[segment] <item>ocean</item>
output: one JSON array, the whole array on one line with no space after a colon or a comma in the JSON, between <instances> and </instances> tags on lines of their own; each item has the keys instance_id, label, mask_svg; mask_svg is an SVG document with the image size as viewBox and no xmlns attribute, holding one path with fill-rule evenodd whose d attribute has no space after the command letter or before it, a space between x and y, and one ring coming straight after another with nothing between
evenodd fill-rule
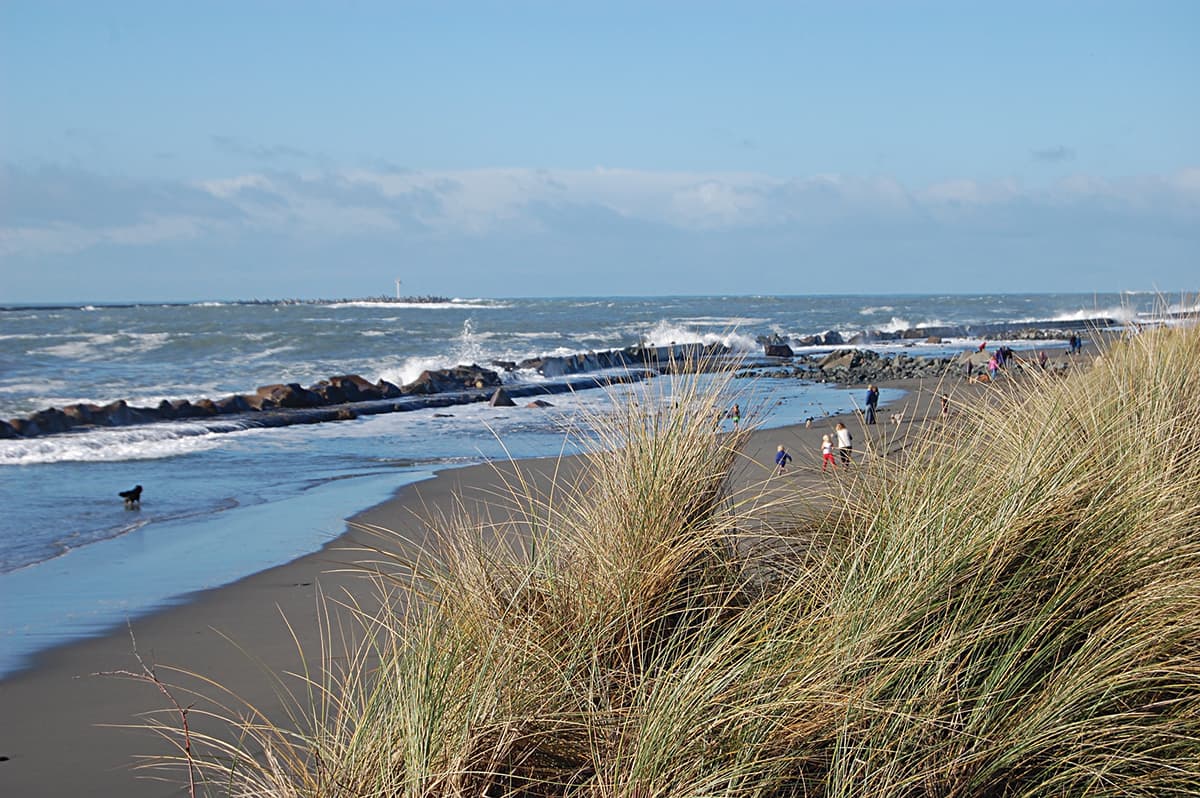
<instances>
[{"instance_id":1,"label":"ocean","mask_svg":"<svg viewBox=\"0 0 1200 798\"><path fill-rule=\"evenodd\" d=\"M111 630L131 618L317 550L345 530L344 518L386 499L400 486L430 477L439 469L509 457L523 458L577 451L581 419L611 402L609 391L597 389L550 395L551 408L498 408L477 404L362 417L351 421L273 428L250 428L234 418L180 421L0 441L0 677L28 665L32 656L50 646ZM763 335L794 339L834 329L847 338L863 330L894 331L919 327L1112 318L1124 323L1182 308L1153 293L1049 294L480 299L438 301L222 302L110 305L0 306L0 420L79 402L105 404L122 398L135 406L156 406L161 400L217 398L274 383L311 384L333 375L354 374L404 385L428 369L622 348L636 344L720 342L749 357L761 355ZM743 388L765 427L851 410L861 390L791 379L766 379ZM934 344L910 341L872 345L873 350L942 355L976 346L979 339L966 336ZM140 510L126 510L116 493L138 484L146 488ZM530 370L502 374L507 382L531 383L547 379ZM1036 342L1012 341L1013 348L1030 348ZM882 404L903 399L885 391Z\"/></svg>"}]
</instances>

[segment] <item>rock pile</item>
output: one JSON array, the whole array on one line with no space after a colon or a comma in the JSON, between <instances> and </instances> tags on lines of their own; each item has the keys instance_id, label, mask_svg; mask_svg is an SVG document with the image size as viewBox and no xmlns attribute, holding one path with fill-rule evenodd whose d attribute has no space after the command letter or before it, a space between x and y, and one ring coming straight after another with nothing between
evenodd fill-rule
<instances>
[{"instance_id":1,"label":"rock pile","mask_svg":"<svg viewBox=\"0 0 1200 798\"><path fill-rule=\"evenodd\" d=\"M135 407L122 400L105 405L75 404L61 408L49 408L25 417L0 422L0 438L31 437L61 433L80 428L115 427L173 420L201 419L221 416L281 410L310 410L403 397L498 387L501 381L497 372L475 365L462 365L449 369L423 372L416 380L401 387L384 380L372 383L357 375L336 375L306 388L296 383L261 385L254 393L234 395L215 400L210 399L163 401L154 407ZM339 411L296 418L300 422L335 420L355 417L343 408Z\"/></svg>"},{"instance_id":2,"label":"rock pile","mask_svg":"<svg viewBox=\"0 0 1200 798\"><path fill-rule=\"evenodd\" d=\"M382 379L374 384L356 374L333 376L306 387L294 382L259 386L255 392L216 399L163 401L154 407L135 407L122 400L105 405L81 404L43 410L26 417L0 421L0 438L35 437L92 428L125 426L173 420L201 419L234 415L249 416L257 426L280 426L349 419L366 414L485 401L494 396L502 381L497 371L474 364L423 372L414 380L400 387ZM506 386L506 398L590 387L603 382L623 382L661 372L694 369L730 352L724 345L674 344L667 346L634 346L625 349L536 358L517 363L501 362L493 364L509 370L533 369L550 378L562 378L554 385ZM573 383L570 376L621 368L625 374L601 378L578 377Z\"/></svg>"}]
</instances>

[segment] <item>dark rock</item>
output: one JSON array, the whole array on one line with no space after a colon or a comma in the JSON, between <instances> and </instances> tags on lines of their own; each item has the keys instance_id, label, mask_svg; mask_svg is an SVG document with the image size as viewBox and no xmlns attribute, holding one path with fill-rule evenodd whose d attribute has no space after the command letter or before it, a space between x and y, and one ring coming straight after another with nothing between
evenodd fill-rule
<instances>
[{"instance_id":1,"label":"dark rock","mask_svg":"<svg viewBox=\"0 0 1200 798\"><path fill-rule=\"evenodd\" d=\"M490 360L489 364L500 368L508 372L515 371L518 367L516 361L498 360Z\"/></svg>"},{"instance_id":2,"label":"dark rock","mask_svg":"<svg viewBox=\"0 0 1200 798\"><path fill-rule=\"evenodd\" d=\"M256 393L254 394L245 394L239 395L247 405L251 411L269 410L275 407L275 403L269 399L262 395Z\"/></svg>"},{"instance_id":3,"label":"dark rock","mask_svg":"<svg viewBox=\"0 0 1200 798\"><path fill-rule=\"evenodd\" d=\"M392 399L401 396L402 392L399 386L385 380L380 379L375 386L378 390L382 399Z\"/></svg>"},{"instance_id":4,"label":"dark rock","mask_svg":"<svg viewBox=\"0 0 1200 798\"><path fill-rule=\"evenodd\" d=\"M74 425L89 425L94 423L94 413L99 408L95 405L78 403L66 406L62 409L63 413L73 420Z\"/></svg>"},{"instance_id":5,"label":"dark rock","mask_svg":"<svg viewBox=\"0 0 1200 798\"><path fill-rule=\"evenodd\" d=\"M436 392L436 382L433 374L430 370L425 370L414 380L401 387L402 393L408 395L422 395L431 394Z\"/></svg>"},{"instance_id":6,"label":"dark rock","mask_svg":"<svg viewBox=\"0 0 1200 798\"><path fill-rule=\"evenodd\" d=\"M332 385L329 381L323 380L309 387L309 390L317 394L321 397L324 404L340 404L349 401L345 391L339 387Z\"/></svg>"},{"instance_id":7,"label":"dark rock","mask_svg":"<svg viewBox=\"0 0 1200 798\"><path fill-rule=\"evenodd\" d=\"M213 400L207 398L203 398L192 404L194 417L209 417L217 415L220 411L217 405Z\"/></svg>"},{"instance_id":8,"label":"dark rock","mask_svg":"<svg viewBox=\"0 0 1200 798\"><path fill-rule=\"evenodd\" d=\"M25 417L11 419L11 425L16 435L20 437L35 437L41 435L42 431L36 421L31 418Z\"/></svg>"},{"instance_id":9,"label":"dark rock","mask_svg":"<svg viewBox=\"0 0 1200 798\"><path fill-rule=\"evenodd\" d=\"M0 439L8 439L17 437L17 433L12 424L6 421L0 420Z\"/></svg>"},{"instance_id":10,"label":"dark rock","mask_svg":"<svg viewBox=\"0 0 1200 798\"><path fill-rule=\"evenodd\" d=\"M39 430L37 434L52 434L64 432L73 425L71 419L60 410L56 408L49 408L33 414L29 419Z\"/></svg>"},{"instance_id":11,"label":"dark rock","mask_svg":"<svg viewBox=\"0 0 1200 798\"><path fill-rule=\"evenodd\" d=\"M309 408L319 406L323 403L319 394L308 390L296 383L261 386L257 389L257 395L262 398L264 402L269 401L273 402L273 406L288 408Z\"/></svg>"},{"instance_id":12,"label":"dark rock","mask_svg":"<svg viewBox=\"0 0 1200 798\"><path fill-rule=\"evenodd\" d=\"M36 422L29 418L15 418L11 420L10 425L15 435L21 437L33 437L41 434L41 431Z\"/></svg>"},{"instance_id":13,"label":"dark rock","mask_svg":"<svg viewBox=\"0 0 1200 798\"><path fill-rule=\"evenodd\" d=\"M158 410L159 417L165 419L182 419L202 417L215 414L215 409L203 407L199 403L208 400L200 400L195 404L185 399L159 403Z\"/></svg>"},{"instance_id":14,"label":"dark rock","mask_svg":"<svg viewBox=\"0 0 1200 798\"><path fill-rule=\"evenodd\" d=\"M544 408L553 407L552 403L541 399L537 399L530 402L525 405L525 407L530 408Z\"/></svg>"},{"instance_id":15,"label":"dark rock","mask_svg":"<svg viewBox=\"0 0 1200 798\"><path fill-rule=\"evenodd\" d=\"M218 400L214 403L217 414L231 414L248 412L253 409L250 403L245 396L239 395L232 395Z\"/></svg>"},{"instance_id":16,"label":"dark rock","mask_svg":"<svg viewBox=\"0 0 1200 798\"><path fill-rule=\"evenodd\" d=\"M791 347L785 343L772 343L764 345L765 355L769 357L792 358L794 353Z\"/></svg>"},{"instance_id":17,"label":"dark rock","mask_svg":"<svg viewBox=\"0 0 1200 798\"><path fill-rule=\"evenodd\" d=\"M99 408L94 412L93 416L98 424L110 426L124 426L134 423L135 415L125 400L119 400Z\"/></svg>"},{"instance_id":18,"label":"dark rock","mask_svg":"<svg viewBox=\"0 0 1200 798\"><path fill-rule=\"evenodd\" d=\"M496 407L512 407L517 405L503 388L497 388L489 400L489 405Z\"/></svg>"},{"instance_id":19,"label":"dark rock","mask_svg":"<svg viewBox=\"0 0 1200 798\"><path fill-rule=\"evenodd\" d=\"M332 387L341 390L349 402L366 401L383 398L379 388L358 375L352 375L331 376L328 381Z\"/></svg>"},{"instance_id":20,"label":"dark rock","mask_svg":"<svg viewBox=\"0 0 1200 798\"><path fill-rule=\"evenodd\" d=\"M473 365L460 365L450 369L442 369L434 371L424 371L417 379L401 388L404 394L412 394L423 395L499 386L501 381L496 372Z\"/></svg>"},{"instance_id":21,"label":"dark rock","mask_svg":"<svg viewBox=\"0 0 1200 798\"><path fill-rule=\"evenodd\" d=\"M334 420L353 420L358 417L356 413L349 408L339 408L334 416Z\"/></svg>"}]
</instances>

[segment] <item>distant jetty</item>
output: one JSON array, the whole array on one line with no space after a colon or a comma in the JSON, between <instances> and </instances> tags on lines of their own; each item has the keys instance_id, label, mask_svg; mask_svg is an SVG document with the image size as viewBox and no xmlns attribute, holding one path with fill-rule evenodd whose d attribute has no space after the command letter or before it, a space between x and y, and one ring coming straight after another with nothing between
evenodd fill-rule
<instances>
[{"instance_id":1,"label":"distant jetty","mask_svg":"<svg viewBox=\"0 0 1200 798\"><path fill-rule=\"evenodd\" d=\"M381 295L379 296L333 299L295 299L253 300L236 303L239 304L290 305L331 305L357 303L386 304L441 304L454 302L453 298L431 295L398 297Z\"/></svg>"},{"instance_id":2,"label":"distant jetty","mask_svg":"<svg viewBox=\"0 0 1200 798\"><path fill-rule=\"evenodd\" d=\"M104 308L123 309L142 307L193 307L199 305L246 306L294 306L298 305L325 306L359 303L364 304L449 304L456 301L452 298L440 296L427 295L402 297L382 296L335 299L299 299L295 298L269 299L219 300L206 302L184 301L150 302L103 302L91 304L69 303L45 304L46 303L0 305L0 312L87 310Z\"/></svg>"}]
</instances>

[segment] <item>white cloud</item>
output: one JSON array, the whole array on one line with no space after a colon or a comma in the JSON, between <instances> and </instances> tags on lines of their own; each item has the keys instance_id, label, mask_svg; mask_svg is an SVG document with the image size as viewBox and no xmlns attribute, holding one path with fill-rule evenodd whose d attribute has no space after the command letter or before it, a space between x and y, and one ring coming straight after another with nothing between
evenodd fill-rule
<instances>
[{"instance_id":1,"label":"white cloud","mask_svg":"<svg viewBox=\"0 0 1200 798\"><path fill-rule=\"evenodd\" d=\"M1011 180L984 182L965 178L912 189L887 176L867 178L834 174L786 179L751 173L654 172L600 167L584 170L487 169L427 172L357 169L305 172L257 172L189 183L137 182L64 169L53 170L53 195L43 190L43 181L11 168L1 172L0 253L6 256L74 253L104 244L137 247L187 240L217 242L237 236L265 234L311 240L352 238L356 236L432 237L446 240L578 233L592 221L606 229L616 220L676 234L773 230L788 232L914 227L932 221L951 231L1025 229L1028 225L1079 224L1087 218L1200 222L1200 168L1183 169L1168 175L1110 179L1084 175L1069 176L1046 189L1030 190ZM54 196L71 196L60 217ZM103 214L85 210L103 203Z\"/></svg>"}]
</instances>

